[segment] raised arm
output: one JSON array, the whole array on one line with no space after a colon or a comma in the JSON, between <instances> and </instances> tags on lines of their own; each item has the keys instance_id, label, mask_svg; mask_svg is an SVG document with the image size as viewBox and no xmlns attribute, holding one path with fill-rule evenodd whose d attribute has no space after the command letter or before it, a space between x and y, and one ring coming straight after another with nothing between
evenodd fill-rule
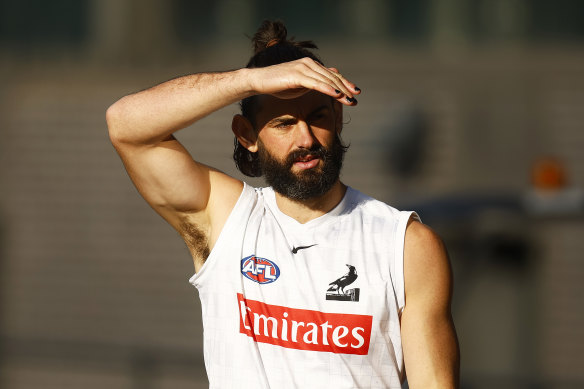
<instances>
[{"instance_id":1,"label":"raised arm","mask_svg":"<svg viewBox=\"0 0 584 389\"><path fill-rule=\"evenodd\" d=\"M410 221L406 231L404 259L404 272L406 301L401 320L401 328L405 367L410 389L459 388L459 348L450 309L452 293L452 276L448 257L441 239L429 228L417 221Z\"/></svg>"},{"instance_id":2,"label":"raised arm","mask_svg":"<svg viewBox=\"0 0 584 389\"><path fill-rule=\"evenodd\" d=\"M177 78L140 92L123 97L108 109L106 115L110 138L123 161L127 171L140 193L153 208L183 235L195 259L195 267L199 268L206 253L213 245L242 188L241 182L195 161L172 134L223 107L255 94L270 94L282 98L295 98L313 89L329 95L348 105L353 105L354 101L346 99L357 92L354 85L346 80L333 69L326 68L307 58L299 60L263 68L237 70L229 72L196 74Z\"/></svg>"},{"instance_id":3,"label":"raised arm","mask_svg":"<svg viewBox=\"0 0 584 389\"><path fill-rule=\"evenodd\" d=\"M234 72L197 74L177 78L143 91L123 97L108 109L106 115L111 141L121 157L130 176L140 192L153 208L168 219L178 212L198 212L206 208L210 194L210 168L196 162L173 136L174 132L187 126L219 109L251 94L251 90L246 84L245 70L239 70ZM239 186L233 182L234 190Z\"/></svg>"},{"instance_id":4,"label":"raised arm","mask_svg":"<svg viewBox=\"0 0 584 389\"><path fill-rule=\"evenodd\" d=\"M146 90L122 98L108 109L106 115L110 138L121 158L130 177L140 193L153 209L172 225L185 240L193 258L196 272L201 267L221 226L212 230L213 225L224 221L233 206L242 187L242 183L195 161L173 135L175 131L185 127L216 110L235 101L241 96L245 96L246 87L241 72L197 74L175 79ZM224 207L208 207L215 203L224 203Z\"/></svg>"}]
</instances>

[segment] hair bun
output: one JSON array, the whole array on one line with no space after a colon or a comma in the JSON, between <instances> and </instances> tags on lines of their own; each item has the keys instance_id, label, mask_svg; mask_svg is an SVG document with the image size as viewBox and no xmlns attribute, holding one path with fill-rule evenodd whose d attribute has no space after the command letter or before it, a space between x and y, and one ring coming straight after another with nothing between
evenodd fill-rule
<instances>
[{"instance_id":1,"label":"hair bun","mask_svg":"<svg viewBox=\"0 0 584 389\"><path fill-rule=\"evenodd\" d=\"M311 41L305 41L295 42L292 37L289 41L287 38L287 29L283 22L279 20L272 21L270 20L264 20L254 35L252 39L254 54L256 54L264 50L277 44L284 43L303 48L314 49L318 47Z\"/></svg>"},{"instance_id":2,"label":"hair bun","mask_svg":"<svg viewBox=\"0 0 584 389\"><path fill-rule=\"evenodd\" d=\"M287 30L284 24L280 21L276 21L264 20L252 38L252 42L255 54L273 45L281 42L286 41L287 35Z\"/></svg>"}]
</instances>

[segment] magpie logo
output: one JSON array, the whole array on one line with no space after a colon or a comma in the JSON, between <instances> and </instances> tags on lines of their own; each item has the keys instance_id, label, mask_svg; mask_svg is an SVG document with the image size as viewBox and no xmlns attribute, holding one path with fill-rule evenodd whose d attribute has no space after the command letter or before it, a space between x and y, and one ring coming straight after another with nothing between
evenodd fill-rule
<instances>
[{"instance_id":1,"label":"magpie logo","mask_svg":"<svg viewBox=\"0 0 584 389\"><path fill-rule=\"evenodd\" d=\"M358 277L357 272L355 267L347 264L346 266L349 268L349 272L336 280L330 283L326 293L326 300L349 301L358 302L359 300L360 288L356 288L345 290L345 288L354 282Z\"/></svg>"},{"instance_id":2,"label":"magpie logo","mask_svg":"<svg viewBox=\"0 0 584 389\"><path fill-rule=\"evenodd\" d=\"M314 244L310 245L304 246L293 247L292 249L292 253L295 254L300 250L307 249L317 245L318 244Z\"/></svg>"}]
</instances>

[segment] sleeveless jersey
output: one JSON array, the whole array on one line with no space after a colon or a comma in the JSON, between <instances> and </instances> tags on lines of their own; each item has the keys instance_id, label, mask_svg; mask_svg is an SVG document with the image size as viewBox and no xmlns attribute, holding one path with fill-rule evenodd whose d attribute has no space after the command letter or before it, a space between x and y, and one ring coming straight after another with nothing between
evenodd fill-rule
<instances>
[{"instance_id":1,"label":"sleeveless jersey","mask_svg":"<svg viewBox=\"0 0 584 389\"><path fill-rule=\"evenodd\" d=\"M246 184L205 264L189 281L198 289L201 302L204 332L204 360L211 388L401 388L404 372L399 319L404 305L403 252L406 225L413 212L401 212L348 187L341 202L327 214L302 224L281 212L277 207L275 194L271 188L252 188Z\"/></svg>"}]
</instances>

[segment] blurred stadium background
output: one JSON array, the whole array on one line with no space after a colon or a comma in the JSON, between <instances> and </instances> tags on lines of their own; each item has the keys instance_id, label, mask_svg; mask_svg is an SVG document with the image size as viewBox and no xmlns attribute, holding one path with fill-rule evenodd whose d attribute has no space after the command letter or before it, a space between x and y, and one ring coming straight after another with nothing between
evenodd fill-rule
<instances>
[{"instance_id":1,"label":"blurred stadium background","mask_svg":"<svg viewBox=\"0 0 584 389\"><path fill-rule=\"evenodd\" d=\"M584 1L561 0L298 0L294 2L218 0L0 0L0 361L0 389L41 388L206 388L202 354L202 330L197 292L187 281L194 270L188 252L177 234L159 218L137 194L109 142L104 117L106 108L121 96L185 73L233 69L245 65L251 51L248 38L264 18L282 18L297 39L315 39L326 63L337 67L364 90L357 108L347 109L344 137L351 145L343 174L344 182L397 207L413 209L443 236L451 254L456 281L453 311L462 350L462 388L584 388L584 198ZM177 134L196 159L238 176L231 160L230 118L238 109L234 104Z\"/></svg>"}]
</instances>

